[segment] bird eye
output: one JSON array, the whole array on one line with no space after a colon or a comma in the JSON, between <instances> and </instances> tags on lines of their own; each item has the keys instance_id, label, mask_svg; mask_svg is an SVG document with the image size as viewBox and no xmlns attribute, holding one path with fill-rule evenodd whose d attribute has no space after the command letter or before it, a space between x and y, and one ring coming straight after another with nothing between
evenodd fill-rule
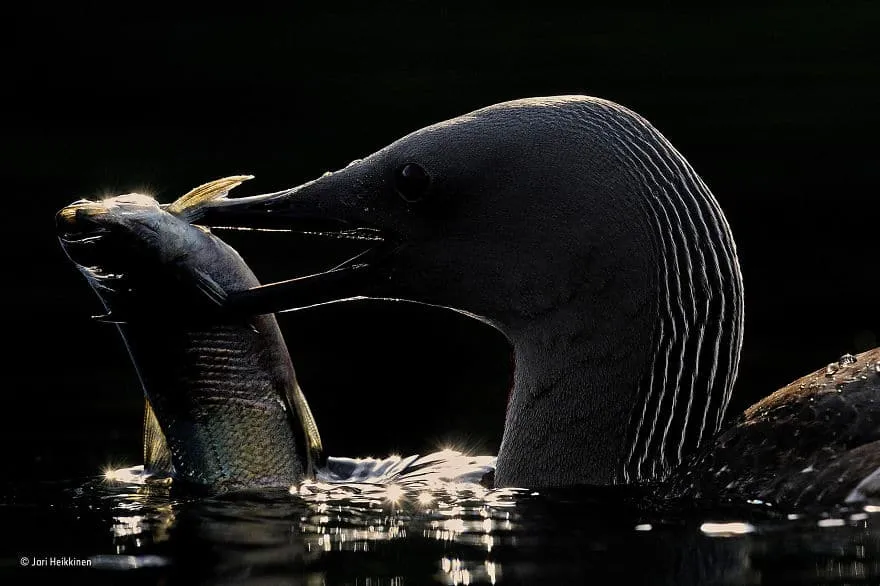
<instances>
[{"instance_id":1,"label":"bird eye","mask_svg":"<svg viewBox=\"0 0 880 586\"><path fill-rule=\"evenodd\" d=\"M430 182L430 178L426 171L419 165L415 163L406 163L399 167L395 173L395 188L399 195L407 202L415 202L421 200L426 193Z\"/></svg>"}]
</instances>

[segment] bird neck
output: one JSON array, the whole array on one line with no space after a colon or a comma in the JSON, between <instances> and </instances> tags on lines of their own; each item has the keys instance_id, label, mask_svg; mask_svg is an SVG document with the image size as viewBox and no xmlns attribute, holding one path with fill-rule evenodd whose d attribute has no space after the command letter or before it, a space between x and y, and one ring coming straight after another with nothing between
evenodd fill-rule
<instances>
[{"instance_id":1,"label":"bird neck","mask_svg":"<svg viewBox=\"0 0 880 586\"><path fill-rule=\"evenodd\" d=\"M738 369L743 323L743 286L734 242L725 217L713 195L681 155L661 135L648 133L634 137L628 154L640 168L649 170L641 177L639 197L652 239L655 279L656 312L653 318L653 337L650 362L639 385L626 440L628 452L620 471L620 482L660 481L719 430L732 392Z\"/></svg>"},{"instance_id":2,"label":"bird neck","mask_svg":"<svg viewBox=\"0 0 880 586\"><path fill-rule=\"evenodd\" d=\"M629 455L625 441L640 377L646 366L638 364L639 356L647 355L647 342L637 329L625 327L609 336L606 328L609 323L639 323L638 319L624 321L614 318L587 324L574 317L576 310L570 307L555 319L539 320L512 335L515 357L514 384L507 408L504 435L498 457L495 481L500 486L525 486L532 487L586 484L604 485L618 482L620 464ZM648 311L647 303L641 310Z\"/></svg>"},{"instance_id":3,"label":"bird neck","mask_svg":"<svg viewBox=\"0 0 880 586\"><path fill-rule=\"evenodd\" d=\"M626 483L661 480L720 428L737 372L742 334L742 283L733 238L716 199L686 161L659 132L638 117L600 111L595 115L615 138L606 144L609 166L621 182L605 201L617 206L596 205L593 212L606 214L598 226L620 226L618 233L607 232L593 242L598 247L589 257L587 284L568 299L565 305L508 326L506 332L516 351L515 382L508 405L504 436L498 457L496 481L499 485L541 486L545 485Z\"/></svg>"}]
</instances>

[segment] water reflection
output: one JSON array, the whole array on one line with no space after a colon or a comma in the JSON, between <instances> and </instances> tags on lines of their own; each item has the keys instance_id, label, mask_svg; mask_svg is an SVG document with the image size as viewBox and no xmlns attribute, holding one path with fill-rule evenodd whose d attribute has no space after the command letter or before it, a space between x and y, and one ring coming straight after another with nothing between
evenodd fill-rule
<instances>
[{"instance_id":1,"label":"water reflection","mask_svg":"<svg viewBox=\"0 0 880 586\"><path fill-rule=\"evenodd\" d=\"M708 508L690 503L658 503L645 494L618 489L531 491L516 489L487 490L479 481L494 462L448 452L427 457L374 460L333 459L316 479L295 487L203 497L178 495L169 483L146 478L138 469L119 470L68 490L34 497L32 511L67 494L66 516L43 515L41 537L46 549L62 553L61 535L83 535L80 545L100 576L129 581L140 576L152 581L185 577L186 581L318 584L557 584L583 581L663 584L876 583L880 577L880 531L877 527L878 506L791 513L777 512L762 502ZM27 519L25 507L12 507L7 494L0 516L4 526ZM89 533L97 528L105 538Z\"/></svg>"}]
</instances>

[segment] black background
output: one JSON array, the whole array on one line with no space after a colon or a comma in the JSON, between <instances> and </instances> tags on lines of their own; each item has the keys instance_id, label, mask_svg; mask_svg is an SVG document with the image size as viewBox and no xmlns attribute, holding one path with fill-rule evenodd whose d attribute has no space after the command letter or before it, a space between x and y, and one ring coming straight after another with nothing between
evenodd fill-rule
<instances>
[{"instance_id":1,"label":"black background","mask_svg":"<svg viewBox=\"0 0 880 586\"><path fill-rule=\"evenodd\" d=\"M878 251L880 96L880 9L867 2L803 2L778 7L743 7L727 13L669 8L628 9L613 3L576 13L541 3L529 9L452 11L429 4L404 3L389 9L332 10L230 11L112 14L89 9L36 11L8 18L3 43L3 212L0 216L4 338L0 438L5 451L1 474L46 478L93 473L105 464L139 464L142 397L115 329L88 321L100 308L91 290L64 258L53 235L53 213L76 198L141 190L167 202L199 183L230 174L252 173L258 178L238 189L243 195L289 187L350 162L417 128L502 100L532 96L581 93L612 99L646 116L682 151L712 189L728 216L737 242L746 286L746 333L740 377L731 412L847 352L877 346ZM495 450L500 440L508 382L508 351L499 335L460 316L399 306L364 305L285 315L281 320L298 371L331 455L359 455L422 451L450 443L481 451ZM262 276L286 276L266 242L242 244Z\"/></svg>"}]
</instances>

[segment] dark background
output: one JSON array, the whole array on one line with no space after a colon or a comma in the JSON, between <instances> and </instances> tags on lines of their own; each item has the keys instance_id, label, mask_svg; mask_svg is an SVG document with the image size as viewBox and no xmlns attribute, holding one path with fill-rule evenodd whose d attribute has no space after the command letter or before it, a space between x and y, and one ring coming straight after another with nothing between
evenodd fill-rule
<instances>
[{"instance_id":1,"label":"dark background","mask_svg":"<svg viewBox=\"0 0 880 586\"><path fill-rule=\"evenodd\" d=\"M113 327L90 322L100 305L84 281L64 259L53 233L53 212L76 198L143 190L167 202L207 179L248 172L258 177L238 190L244 195L288 187L340 167L417 128L503 100L531 96L581 93L612 99L646 116L682 151L712 189L727 214L738 245L746 286L746 333L740 378L730 413L842 354L876 346L878 334L878 136L880 132L880 9L869 2L802 2L771 8L743 7L734 12L695 12L665 7L637 10L615 5L576 13L540 4L531 9L450 11L430 5L403 3L393 9L240 12L107 14L80 7L73 11L45 10L11 18L4 32L2 138L4 214L0 214L4 288L0 436L6 449L1 475L47 478L93 473L105 464L139 464L142 401L133 371ZM298 371L331 455L359 455L422 451L450 442L476 450L495 450L500 440L507 388L508 351L499 335L460 316L397 305L366 304L285 315L282 322ZM266 242L241 244L264 277L279 269Z\"/></svg>"}]
</instances>

